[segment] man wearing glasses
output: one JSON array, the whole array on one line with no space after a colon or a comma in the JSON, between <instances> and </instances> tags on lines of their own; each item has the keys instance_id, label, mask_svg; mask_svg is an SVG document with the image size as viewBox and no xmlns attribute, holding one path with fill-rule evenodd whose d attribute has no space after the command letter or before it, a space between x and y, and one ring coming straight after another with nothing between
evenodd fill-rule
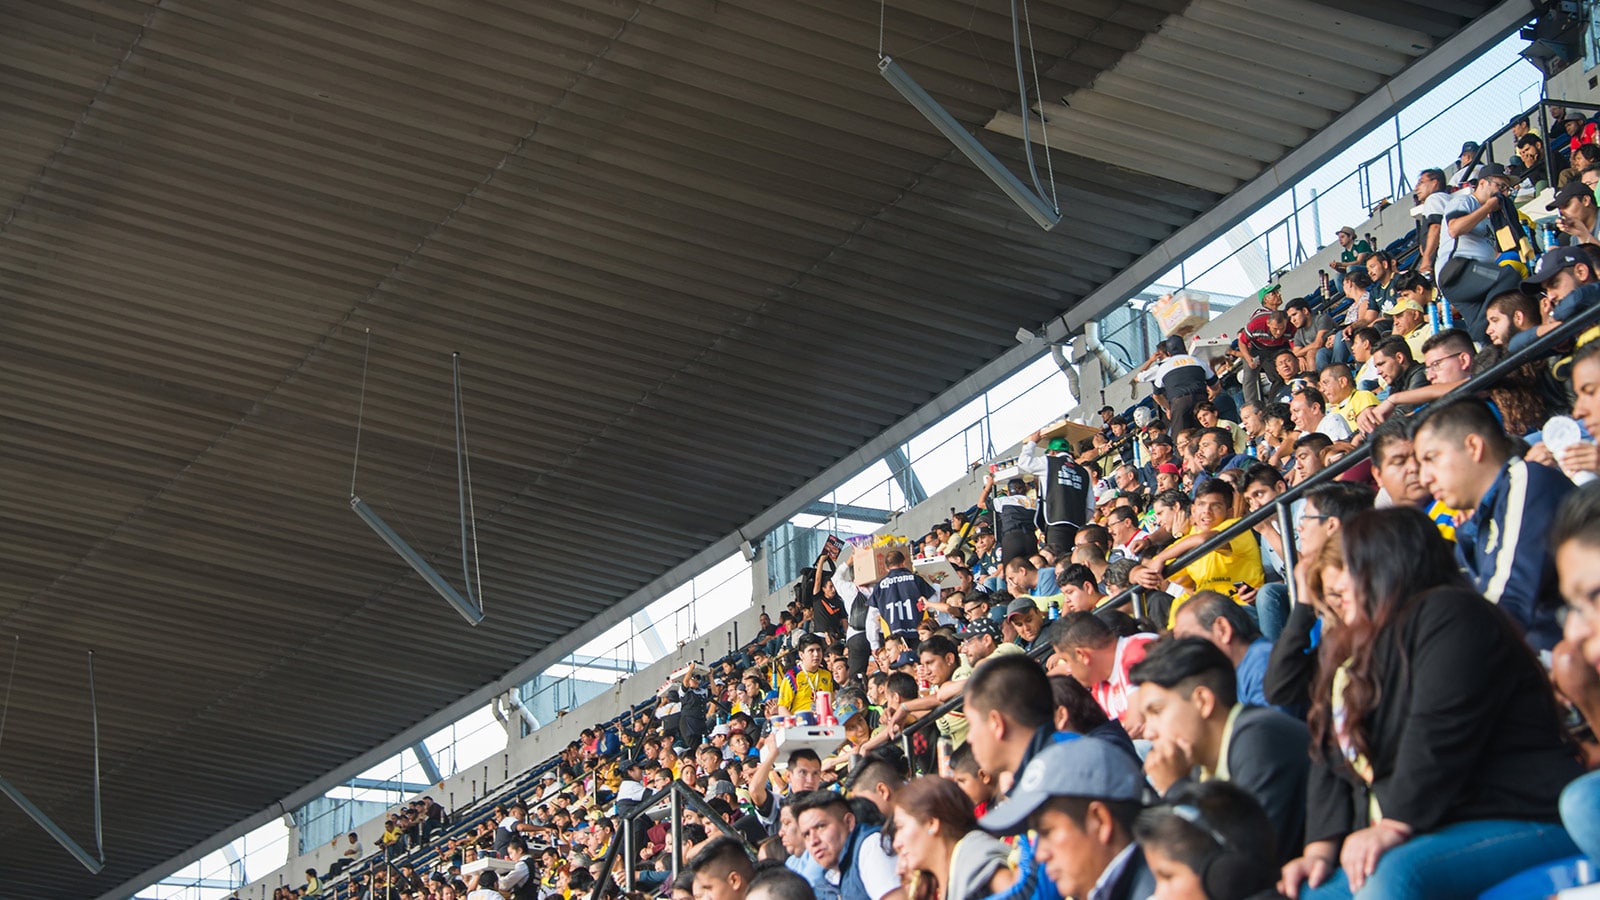
<instances>
[{"instance_id":1,"label":"man wearing glasses","mask_svg":"<svg viewBox=\"0 0 1600 900\"><path fill-rule=\"evenodd\" d=\"M1430 384L1410 390L1393 392L1379 404L1362 412L1358 418L1362 429L1369 432L1391 416L1397 409L1407 409L1434 401L1448 393L1467 380L1476 351L1471 337L1461 329L1451 328L1433 335L1423 345L1423 368Z\"/></svg>"}]
</instances>

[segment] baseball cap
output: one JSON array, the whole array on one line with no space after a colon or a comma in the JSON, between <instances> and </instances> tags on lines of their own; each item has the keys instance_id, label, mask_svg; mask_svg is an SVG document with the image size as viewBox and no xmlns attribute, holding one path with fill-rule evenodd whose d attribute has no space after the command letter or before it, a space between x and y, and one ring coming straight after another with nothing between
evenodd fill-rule
<instances>
[{"instance_id":1,"label":"baseball cap","mask_svg":"<svg viewBox=\"0 0 1600 900\"><path fill-rule=\"evenodd\" d=\"M1479 145L1473 141L1467 141L1462 144L1460 154L1470 153L1476 153L1479 149Z\"/></svg>"},{"instance_id":2,"label":"baseball cap","mask_svg":"<svg viewBox=\"0 0 1600 900\"><path fill-rule=\"evenodd\" d=\"M1588 120L1581 112L1573 111L1567 113L1563 120L1564 121L1573 121L1584 122Z\"/></svg>"},{"instance_id":3,"label":"baseball cap","mask_svg":"<svg viewBox=\"0 0 1600 900\"><path fill-rule=\"evenodd\" d=\"M1177 475L1181 474L1181 470L1175 463L1161 463L1157 468L1158 473L1172 475Z\"/></svg>"},{"instance_id":4,"label":"baseball cap","mask_svg":"<svg viewBox=\"0 0 1600 900\"><path fill-rule=\"evenodd\" d=\"M1562 270L1579 263L1589 263L1588 257L1578 246L1554 248L1539 257L1531 274L1523 281L1523 285L1541 285L1547 282Z\"/></svg>"},{"instance_id":5,"label":"baseball cap","mask_svg":"<svg viewBox=\"0 0 1600 900\"><path fill-rule=\"evenodd\" d=\"M1115 488L1109 485L1102 485L1096 489L1095 496L1095 505L1098 506L1108 503L1120 496L1120 492Z\"/></svg>"},{"instance_id":6,"label":"baseball cap","mask_svg":"<svg viewBox=\"0 0 1600 900\"><path fill-rule=\"evenodd\" d=\"M1258 301L1264 299L1265 296L1275 291L1281 290L1281 283L1272 283L1258 290Z\"/></svg>"},{"instance_id":7,"label":"baseball cap","mask_svg":"<svg viewBox=\"0 0 1600 900\"><path fill-rule=\"evenodd\" d=\"M959 636L963 642L970 639L987 635L998 641L1002 640L1002 632L995 621L987 615L974 621L969 621L965 628L961 630Z\"/></svg>"},{"instance_id":8,"label":"baseball cap","mask_svg":"<svg viewBox=\"0 0 1600 900\"><path fill-rule=\"evenodd\" d=\"M1593 196L1592 191L1580 179L1573 179L1556 191L1551 202L1545 207L1549 211L1554 211L1559 209L1567 203L1576 198L1586 196Z\"/></svg>"},{"instance_id":9,"label":"baseball cap","mask_svg":"<svg viewBox=\"0 0 1600 900\"><path fill-rule=\"evenodd\" d=\"M1047 449L1050 451L1069 451L1072 449L1069 439L1062 437L1056 437L1049 440Z\"/></svg>"},{"instance_id":10,"label":"baseball cap","mask_svg":"<svg viewBox=\"0 0 1600 900\"><path fill-rule=\"evenodd\" d=\"M917 664L918 660L917 656L910 651L908 650L902 652L892 664L890 668L900 668L909 665L913 665Z\"/></svg>"},{"instance_id":11,"label":"baseball cap","mask_svg":"<svg viewBox=\"0 0 1600 900\"><path fill-rule=\"evenodd\" d=\"M840 725L844 725L862 711L860 705L851 696L836 696L833 702L833 709L835 717Z\"/></svg>"},{"instance_id":12,"label":"baseball cap","mask_svg":"<svg viewBox=\"0 0 1600 900\"><path fill-rule=\"evenodd\" d=\"M1006 608L1006 616L1023 613L1037 609L1037 607L1033 600L1027 597L1019 597L1010 601Z\"/></svg>"},{"instance_id":13,"label":"baseball cap","mask_svg":"<svg viewBox=\"0 0 1600 900\"><path fill-rule=\"evenodd\" d=\"M1039 752L1023 771L1007 799L978 820L980 827L989 832L1002 835L1014 835L1026 830L1029 818L1048 800L1055 797L1074 797L1107 801L1142 801L1144 783L1142 770L1136 757L1102 739L1074 735Z\"/></svg>"},{"instance_id":14,"label":"baseball cap","mask_svg":"<svg viewBox=\"0 0 1600 900\"><path fill-rule=\"evenodd\" d=\"M1413 298L1408 297L1404 297L1396 300L1383 309L1384 315L1394 316L1404 311L1410 310L1421 313L1425 311L1421 305Z\"/></svg>"},{"instance_id":15,"label":"baseball cap","mask_svg":"<svg viewBox=\"0 0 1600 900\"><path fill-rule=\"evenodd\" d=\"M1507 177L1508 173L1503 165L1496 163L1487 163L1477 168L1472 174L1473 180L1480 180L1491 177Z\"/></svg>"}]
</instances>

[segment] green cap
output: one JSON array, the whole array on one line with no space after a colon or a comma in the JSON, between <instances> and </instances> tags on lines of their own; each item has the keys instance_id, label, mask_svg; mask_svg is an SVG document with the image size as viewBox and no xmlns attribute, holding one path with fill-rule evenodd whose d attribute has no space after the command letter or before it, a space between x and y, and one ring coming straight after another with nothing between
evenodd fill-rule
<instances>
[{"instance_id":1,"label":"green cap","mask_svg":"<svg viewBox=\"0 0 1600 900\"><path fill-rule=\"evenodd\" d=\"M1274 283L1260 289L1258 293L1258 301L1264 300L1265 296L1275 291L1281 291L1281 283Z\"/></svg>"},{"instance_id":2,"label":"green cap","mask_svg":"<svg viewBox=\"0 0 1600 900\"><path fill-rule=\"evenodd\" d=\"M1071 443L1067 438L1061 437L1050 438L1047 446L1048 451L1071 451Z\"/></svg>"}]
</instances>

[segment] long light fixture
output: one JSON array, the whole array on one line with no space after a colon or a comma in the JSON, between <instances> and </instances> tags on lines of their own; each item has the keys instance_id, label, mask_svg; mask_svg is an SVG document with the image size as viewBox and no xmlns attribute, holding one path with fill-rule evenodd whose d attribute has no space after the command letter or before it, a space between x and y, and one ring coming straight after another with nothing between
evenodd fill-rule
<instances>
[{"instance_id":1,"label":"long light fixture","mask_svg":"<svg viewBox=\"0 0 1600 900\"><path fill-rule=\"evenodd\" d=\"M1060 223L1061 217L1058 211L1026 186L890 57L884 56L879 63L879 73L939 131L1044 230L1051 231Z\"/></svg>"},{"instance_id":2,"label":"long light fixture","mask_svg":"<svg viewBox=\"0 0 1600 900\"><path fill-rule=\"evenodd\" d=\"M483 621L484 615L481 609L470 603L435 569L386 523L382 517L359 497L351 495L350 505L357 515L429 584L439 595L445 599L472 625L476 626Z\"/></svg>"}]
</instances>

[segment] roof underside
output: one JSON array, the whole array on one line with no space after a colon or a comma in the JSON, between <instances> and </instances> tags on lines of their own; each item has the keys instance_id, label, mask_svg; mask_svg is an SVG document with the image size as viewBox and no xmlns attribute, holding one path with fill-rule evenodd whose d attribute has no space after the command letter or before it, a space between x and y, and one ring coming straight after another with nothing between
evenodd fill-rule
<instances>
[{"instance_id":1,"label":"roof underside","mask_svg":"<svg viewBox=\"0 0 1600 900\"><path fill-rule=\"evenodd\" d=\"M0 769L84 843L91 837L85 650L95 650L104 763L106 872L91 878L11 805L0 802L0 864L7 896L83 898L107 891L273 802L499 676L742 524L1013 344L1013 331L1055 317L1483 10L1480 0L1368 3L1361 0L1033 0L1028 4L1065 223L1053 235L1039 231L875 74L880 8L857 0L540 0L170 0L48 0L0 8L0 637L22 636ZM1017 102L1006 0L920 0L888 7L883 47L1019 173L1020 142L1000 132ZM462 352L487 623L472 631L361 524L346 505L367 331L371 336L358 489L405 537L450 572L456 553L449 353ZM1188 148L1182 163L1151 167L1156 146Z\"/></svg>"}]
</instances>

